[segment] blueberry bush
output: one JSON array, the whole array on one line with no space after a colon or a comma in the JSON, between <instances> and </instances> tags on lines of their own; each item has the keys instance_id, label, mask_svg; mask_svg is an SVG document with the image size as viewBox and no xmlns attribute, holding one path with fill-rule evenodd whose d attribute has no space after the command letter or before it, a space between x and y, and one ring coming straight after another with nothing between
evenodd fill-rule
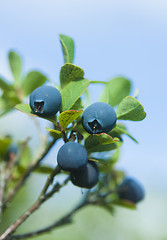
<instances>
[{"instance_id":1,"label":"blueberry bush","mask_svg":"<svg viewBox=\"0 0 167 240\"><path fill-rule=\"evenodd\" d=\"M107 81L92 81L84 78L84 71L79 67L73 64L74 56L74 42L72 38L64 35L59 35L61 45L64 59L64 64L60 70L60 85L58 86L39 71L32 71L27 74L23 74L21 57L15 51L10 51L8 56L9 64L13 77L13 82L8 82L4 77L0 77L0 89L1 93L0 104L0 117L6 115L11 111L20 111L30 117L44 119L48 121L52 127L45 126L48 132L40 154L36 157L32 156L29 143L29 138L24 141L16 143L10 135L6 136L0 136L0 221L3 222L3 215L7 208L19 191L24 185L27 179L31 177L31 173L35 172L48 175L45 185L44 185L38 198L29 208L24 211L20 217L16 217L15 221L5 229L1 230L0 240L11 239L22 239L47 233L60 226L71 224L74 213L89 205L93 205L100 206L112 213L116 205L132 209L136 209L136 204L144 198L144 190L140 183L132 177L127 176L124 172L119 170L116 166L119 159L121 146L123 143L123 136L127 135L133 142L138 143L136 139L129 133L125 124L126 121L142 121L146 116L144 109L140 102L137 100L138 96L131 93L131 81L123 77L117 77ZM79 204L58 220L45 227L21 234L14 233L36 210L40 211L40 206L50 199L53 195L60 191L70 181L77 188L85 189L81 200ZM55 159L55 166L51 167L46 164L44 159L53 147L59 140L63 140L64 144L59 148L57 156L57 162ZM103 84L102 92L96 103L90 103L89 92L89 85L97 86L95 84ZM64 177L64 181L60 183L57 177L58 175Z\"/></svg>"}]
</instances>

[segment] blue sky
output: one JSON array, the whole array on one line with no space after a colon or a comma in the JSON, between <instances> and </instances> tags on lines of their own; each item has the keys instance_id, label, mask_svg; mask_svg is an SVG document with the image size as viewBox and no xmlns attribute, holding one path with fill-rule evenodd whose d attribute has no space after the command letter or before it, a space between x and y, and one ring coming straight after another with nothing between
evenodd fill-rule
<instances>
[{"instance_id":1,"label":"blue sky","mask_svg":"<svg viewBox=\"0 0 167 240\"><path fill-rule=\"evenodd\" d=\"M58 35L60 33L71 36L75 41L76 47L75 64L84 69L85 73L85 77L91 80L106 80L115 76L122 75L127 77L132 80L134 88L139 88L140 92L139 99L144 106L147 113L147 117L143 122L133 123L127 123L130 132L139 140L140 144L136 145L126 137L120 164L119 166L124 169L131 175L133 175L140 179L143 183L147 182L150 187L159 189L163 183L167 184L167 180L166 171L167 167L166 160L166 146L167 142L166 137L167 132L166 123L167 116L166 105L166 92L167 84L166 75L167 53L167 2L162 0L133 1L127 0L110 1L106 0L100 1L91 0L79 1L62 1L52 0L44 1L38 0L34 1L28 0L7 0L0 2L0 31L1 35L0 46L0 74L10 79L11 77L7 62L7 52L11 49L17 50L22 56L24 60L24 67L25 71L32 69L40 69L50 77L56 83L58 83L59 71L63 64L63 60ZM97 94L94 94L91 87L93 101L97 101ZM16 120L11 127L17 127ZM97 89L100 94L101 85ZM158 175L158 180L154 177Z\"/></svg>"}]
</instances>

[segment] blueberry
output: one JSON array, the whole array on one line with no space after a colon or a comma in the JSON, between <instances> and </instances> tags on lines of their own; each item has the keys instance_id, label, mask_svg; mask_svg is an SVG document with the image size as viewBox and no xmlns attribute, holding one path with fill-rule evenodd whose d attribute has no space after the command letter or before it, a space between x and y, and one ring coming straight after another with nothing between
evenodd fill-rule
<instances>
[{"instance_id":1,"label":"blueberry","mask_svg":"<svg viewBox=\"0 0 167 240\"><path fill-rule=\"evenodd\" d=\"M67 142L59 149L57 157L57 161L60 168L66 171L72 172L73 171L79 171L84 169L85 167L86 169L87 161L87 152L85 148L80 144L75 142Z\"/></svg>"},{"instance_id":2,"label":"blueberry","mask_svg":"<svg viewBox=\"0 0 167 240\"><path fill-rule=\"evenodd\" d=\"M89 188L89 189L93 187L97 184L99 177L99 171L96 163L92 161L88 161L87 166L83 171L77 172L72 172L70 176L72 183L77 186L84 188Z\"/></svg>"},{"instance_id":3,"label":"blueberry","mask_svg":"<svg viewBox=\"0 0 167 240\"><path fill-rule=\"evenodd\" d=\"M59 91L55 87L49 86L42 86L37 88L31 93L30 98L30 106L32 110L34 113L44 117L51 116L55 114L60 110L61 102L61 95Z\"/></svg>"},{"instance_id":4,"label":"blueberry","mask_svg":"<svg viewBox=\"0 0 167 240\"><path fill-rule=\"evenodd\" d=\"M125 178L121 184L118 188L118 194L120 199L122 199L130 201L134 203L136 203L140 201L144 198L145 192L144 194L144 190L142 186L139 182L132 178Z\"/></svg>"},{"instance_id":5,"label":"blueberry","mask_svg":"<svg viewBox=\"0 0 167 240\"><path fill-rule=\"evenodd\" d=\"M97 102L93 104L86 108L82 116L82 123L83 127L88 133L92 134L107 133L112 130L113 127L115 126L117 118L116 115L115 111L109 104L102 102Z\"/></svg>"}]
</instances>

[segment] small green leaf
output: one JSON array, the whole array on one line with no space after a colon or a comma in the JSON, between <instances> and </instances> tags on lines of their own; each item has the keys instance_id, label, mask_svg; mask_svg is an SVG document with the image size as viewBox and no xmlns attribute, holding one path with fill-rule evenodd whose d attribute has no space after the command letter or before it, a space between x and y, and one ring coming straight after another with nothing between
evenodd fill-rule
<instances>
[{"instance_id":1,"label":"small green leaf","mask_svg":"<svg viewBox=\"0 0 167 240\"><path fill-rule=\"evenodd\" d=\"M7 83L4 79L0 78L0 87L4 92L9 91L11 90L12 86Z\"/></svg>"},{"instance_id":2,"label":"small green leaf","mask_svg":"<svg viewBox=\"0 0 167 240\"><path fill-rule=\"evenodd\" d=\"M84 71L80 68L79 67L69 63L65 63L67 64L63 65L60 71L60 82L61 88L64 88L68 83L72 81L76 81L82 79L84 76Z\"/></svg>"},{"instance_id":3,"label":"small green leaf","mask_svg":"<svg viewBox=\"0 0 167 240\"><path fill-rule=\"evenodd\" d=\"M79 117L83 112L83 110L77 110L79 111L75 110L69 110L62 112L59 116L59 122L62 128L65 130L67 126Z\"/></svg>"},{"instance_id":4,"label":"small green leaf","mask_svg":"<svg viewBox=\"0 0 167 240\"><path fill-rule=\"evenodd\" d=\"M62 102L61 111L65 111L70 109L75 103L79 98L85 91L88 88L89 84L89 80L85 79L83 79L76 81L72 81L70 82L62 89L61 94L62 98Z\"/></svg>"},{"instance_id":5,"label":"small green leaf","mask_svg":"<svg viewBox=\"0 0 167 240\"><path fill-rule=\"evenodd\" d=\"M47 77L38 71L32 71L28 73L25 78L22 84L23 91L25 96L29 95L34 90L38 87L39 87L45 83L47 79Z\"/></svg>"},{"instance_id":6,"label":"small green leaf","mask_svg":"<svg viewBox=\"0 0 167 240\"><path fill-rule=\"evenodd\" d=\"M63 136L62 132L54 129L52 129L48 127L46 127L46 131L47 130L55 135L52 135L57 139L64 137Z\"/></svg>"},{"instance_id":7,"label":"small green leaf","mask_svg":"<svg viewBox=\"0 0 167 240\"><path fill-rule=\"evenodd\" d=\"M101 98L101 101L106 102L112 106L114 107L115 106L119 104L125 97L129 95L131 87L131 82L127 79L123 77L118 77L113 79L108 82L107 83L105 87L104 91Z\"/></svg>"},{"instance_id":8,"label":"small green leaf","mask_svg":"<svg viewBox=\"0 0 167 240\"><path fill-rule=\"evenodd\" d=\"M12 139L8 137L4 137L6 138L0 138L0 157L5 157L5 155L9 146L11 143Z\"/></svg>"},{"instance_id":9,"label":"small green leaf","mask_svg":"<svg viewBox=\"0 0 167 240\"><path fill-rule=\"evenodd\" d=\"M87 149L88 153L96 152L100 152L113 150L121 146L120 141L118 138L113 138L107 134L105 133L100 133L102 134L97 134L89 135L89 136L85 141L85 148Z\"/></svg>"},{"instance_id":10,"label":"small green leaf","mask_svg":"<svg viewBox=\"0 0 167 240\"><path fill-rule=\"evenodd\" d=\"M10 51L8 55L9 62L10 68L14 78L14 79L17 84L21 79L22 64L20 56L15 52L14 51Z\"/></svg>"},{"instance_id":11,"label":"small green leaf","mask_svg":"<svg viewBox=\"0 0 167 240\"><path fill-rule=\"evenodd\" d=\"M127 200L122 200L116 199L118 200L113 201L113 204L123 207L134 210L136 210L136 205L134 203Z\"/></svg>"},{"instance_id":12,"label":"small green leaf","mask_svg":"<svg viewBox=\"0 0 167 240\"><path fill-rule=\"evenodd\" d=\"M117 131L119 130L114 127L108 134L109 135L113 138L116 137L120 139L122 141L124 140L122 139L120 131Z\"/></svg>"},{"instance_id":13,"label":"small green leaf","mask_svg":"<svg viewBox=\"0 0 167 240\"><path fill-rule=\"evenodd\" d=\"M31 152L29 147L27 144L23 147L22 148L20 155L19 167L24 168L26 169L24 170L26 170L30 163L32 158L31 157Z\"/></svg>"},{"instance_id":14,"label":"small green leaf","mask_svg":"<svg viewBox=\"0 0 167 240\"><path fill-rule=\"evenodd\" d=\"M122 124L117 124L115 128L113 129L115 129L121 134L125 134L131 138L134 142L138 143L138 141L128 133L124 125Z\"/></svg>"},{"instance_id":15,"label":"small green leaf","mask_svg":"<svg viewBox=\"0 0 167 240\"><path fill-rule=\"evenodd\" d=\"M72 63L74 58L74 43L73 39L65 35L61 34L59 36L62 48L64 58L64 62L67 63Z\"/></svg>"},{"instance_id":16,"label":"small green leaf","mask_svg":"<svg viewBox=\"0 0 167 240\"><path fill-rule=\"evenodd\" d=\"M16 109L22 112L32 116L39 117L41 118L49 121L56 125L56 120L53 115L53 117L44 117L37 115L34 113L32 111L29 105L30 104L24 104L20 103L22 104L18 104L15 106L15 110Z\"/></svg>"},{"instance_id":17,"label":"small green leaf","mask_svg":"<svg viewBox=\"0 0 167 240\"><path fill-rule=\"evenodd\" d=\"M129 97L125 97L119 105L116 112L117 114L117 119L128 120L135 121L139 121L143 120L146 116L146 114L143 107L139 101L136 98L128 96Z\"/></svg>"},{"instance_id":18,"label":"small green leaf","mask_svg":"<svg viewBox=\"0 0 167 240\"><path fill-rule=\"evenodd\" d=\"M20 101L17 96L15 91L13 90L9 91L11 90L7 91L9 90L5 91L4 92L0 99L0 116L4 115L5 114L14 109L14 106L19 103L20 103Z\"/></svg>"}]
</instances>

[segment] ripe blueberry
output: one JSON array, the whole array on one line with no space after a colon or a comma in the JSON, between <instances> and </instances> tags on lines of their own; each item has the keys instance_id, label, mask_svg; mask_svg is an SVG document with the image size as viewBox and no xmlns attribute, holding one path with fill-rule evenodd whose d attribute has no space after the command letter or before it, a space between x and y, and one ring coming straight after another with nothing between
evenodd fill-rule
<instances>
[{"instance_id":1,"label":"ripe blueberry","mask_svg":"<svg viewBox=\"0 0 167 240\"><path fill-rule=\"evenodd\" d=\"M88 161L86 168L82 171L78 172L72 172L70 176L72 183L77 186L84 188L89 188L89 189L93 187L97 184L99 177L99 171L96 163L92 161Z\"/></svg>"},{"instance_id":2,"label":"ripe blueberry","mask_svg":"<svg viewBox=\"0 0 167 240\"><path fill-rule=\"evenodd\" d=\"M109 104L102 102L97 102L93 104L86 108L82 116L82 124L84 128L87 132L91 134L108 133L115 125L117 119L115 111Z\"/></svg>"},{"instance_id":3,"label":"ripe blueberry","mask_svg":"<svg viewBox=\"0 0 167 240\"><path fill-rule=\"evenodd\" d=\"M59 149L57 157L57 161L60 168L66 171L72 172L73 171L79 171L84 169L85 167L86 169L87 161L87 152L85 148L80 144L75 142L67 142Z\"/></svg>"},{"instance_id":4,"label":"ripe blueberry","mask_svg":"<svg viewBox=\"0 0 167 240\"><path fill-rule=\"evenodd\" d=\"M136 203L140 201L144 198L145 193L143 188L139 182L132 178L125 178L121 184L118 188L118 194L120 199L122 199L130 201L134 203Z\"/></svg>"},{"instance_id":5,"label":"ripe blueberry","mask_svg":"<svg viewBox=\"0 0 167 240\"><path fill-rule=\"evenodd\" d=\"M59 111L61 104L61 95L59 91L55 87L49 86L42 86L37 88L31 93L30 98L30 106L33 112L41 116L50 116L55 114Z\"/></svg>"}]
</instances>

